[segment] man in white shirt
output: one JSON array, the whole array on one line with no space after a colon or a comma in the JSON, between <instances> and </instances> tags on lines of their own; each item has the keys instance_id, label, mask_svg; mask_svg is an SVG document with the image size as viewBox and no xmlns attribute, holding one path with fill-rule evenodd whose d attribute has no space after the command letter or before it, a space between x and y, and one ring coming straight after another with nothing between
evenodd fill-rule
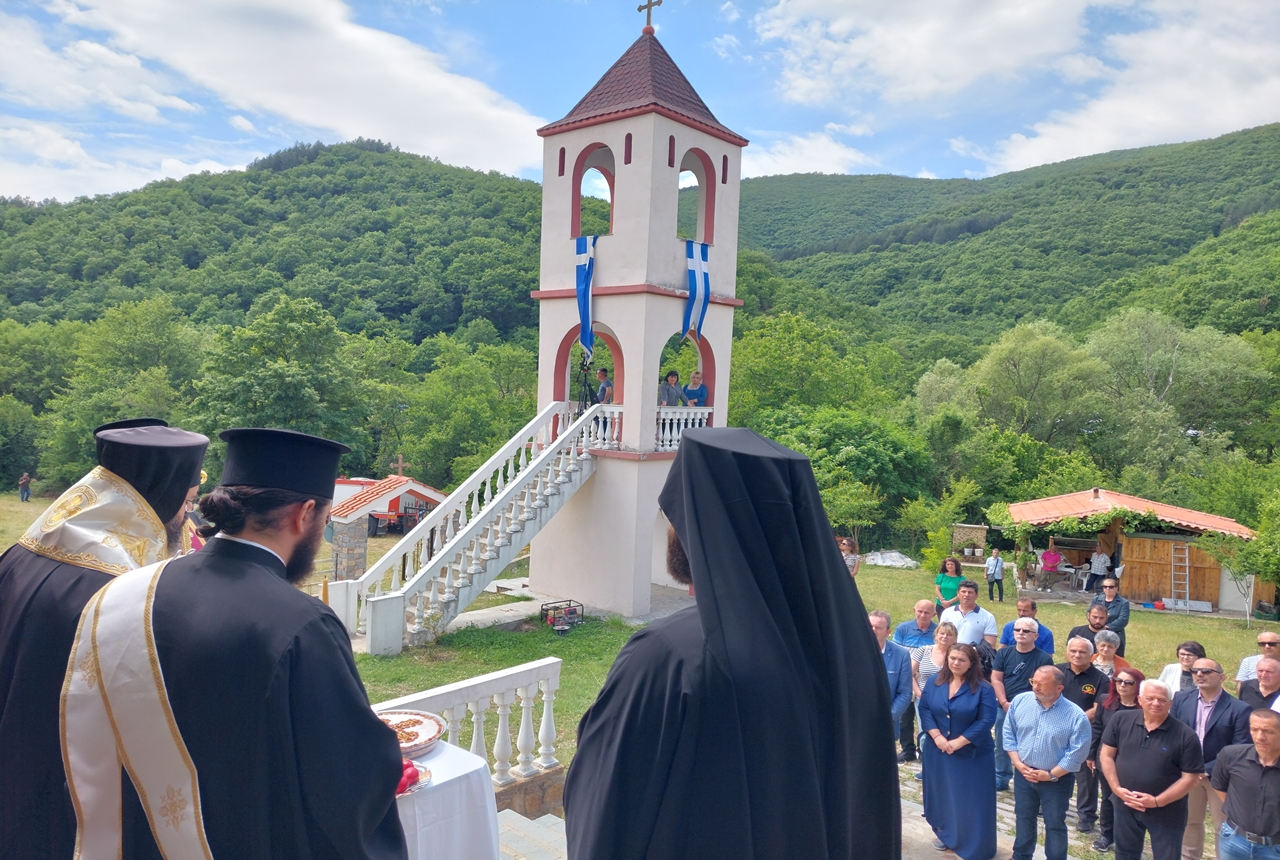
<instances>
[{"instance_id":1,"label":"man in white shirt","mask_svg":"<svg viewBox=\"0 0 1280 860\"><path fill-rule=\"evenodd\" d=\"M940 621L953 623L958 631L957 643L975 645L984 639L994 648L997 643L997 627L995 617L988 611L977 605L978 585L974 580L965 580L959 585L957 594L959 602L943 611Z\"/></svg>"},{"instance_id":2,"label":"man in white shirt","mask_svg":"<svg viewBox=\"0 0 1280 860\"><path fill-rule=\"evenodd\" d=\"M1100 582L1108 576L1112 563L1110 557L1097 547L1089 560L1090 574L1083 592L1093 592Z\"/></svg>"}]
</instances>

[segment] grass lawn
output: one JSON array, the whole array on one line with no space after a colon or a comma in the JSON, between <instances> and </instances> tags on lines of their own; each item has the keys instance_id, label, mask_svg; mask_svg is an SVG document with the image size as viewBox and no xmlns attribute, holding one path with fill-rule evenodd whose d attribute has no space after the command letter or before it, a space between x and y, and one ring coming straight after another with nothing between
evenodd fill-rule
<instances>
[{"instance_id":1,"label":"grass lawn","mask_svg":"<svg viewBox=\"0 0 1280 860\"><path fill-rule=\"evenodd\" d=\"M51 504L52 500L33 497L29 503L20 503L17 491L0 493L0 551L17 542L22 535L35 519Z\"/></svg>"}]
</instances>

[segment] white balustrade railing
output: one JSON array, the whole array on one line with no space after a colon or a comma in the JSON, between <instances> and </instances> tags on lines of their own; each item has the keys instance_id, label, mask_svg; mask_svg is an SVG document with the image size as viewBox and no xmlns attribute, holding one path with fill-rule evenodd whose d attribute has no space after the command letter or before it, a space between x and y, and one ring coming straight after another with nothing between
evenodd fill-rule
<instances>
[{"instance_id":1,"label":"white balustrade railing","mask_svg":"<svg viewBox=\"0 0 1280 860\"><path fill-rule=\"evenodd\" d=\"M685 430L710 425L713 407L658 407L657 424L655 446L657 451L677 451L681 435Z\"/></svg>"},{"instance_id":2,"label":"white balustrade railing","mask_svg":"<svg viewBox=\"0 0 1280 860\"><path fill-rule=\"evenodd\" d=\"M559 684L562 659L550 657L373 705L375 711L411 709L436 713L445 719L447 727L445 742L460 746L463 720L470 714L471 730L470 751L490 763L493 784L500 787L560 764L554 756L557 737L554 714L554 703ZM485 722L491 705L496 711L498 723L491 757L487 748ZM512 766L511 708L517 701L520 711L515 745L516 765ZM543 704L536 736L534 730L536 701L540 698Z\"/></svg>"},{"instance_id":3,"label":"white balustrade railing","mask_svg":"<svg viewBox=\"0 0 1280 860\"><path fill-rule=\"evenodd\" d=\"M598 406L599 415L587 428L587 434L588 446L593 449L616 450L621 449L623 406L614 404L602 404Z\"/></svg>"},{"instance_id":4,"label":"white balustrade railing","mask_svg":"<svg viewBox=\"0 0 1280 860\"><path fill-rule=\"evenodd\" d=\"M605 421L597 404L571 423L566 404L560 403L543 413L414 529L361 579L365 601L359 631L367 633L367 651L372 654L396 654L405 646L432 641L460 611L475 599L594 471L594 459L589 452L588 430ZM389 571L392 576L392 588L383 594L382 583Z\"/></svg>"}]
</instances>

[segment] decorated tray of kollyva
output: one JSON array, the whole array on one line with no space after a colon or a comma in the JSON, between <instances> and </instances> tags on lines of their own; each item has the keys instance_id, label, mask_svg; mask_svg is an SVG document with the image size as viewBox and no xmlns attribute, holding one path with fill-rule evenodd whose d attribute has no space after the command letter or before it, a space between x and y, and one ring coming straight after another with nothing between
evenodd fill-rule
<instances>
[{"instance_id":1,"label":"decorated tray of kollyva","mask_svg":"<svg viewBox=\"0 0 1280 860\"><path fill-rule=\"evenodd\" d=\"M439 716L428 712L408 710L380 711L377 716L396 732L403 757L410 758L429 751L443 735L446 729L445 721Z\"/></svg>"}]
</instances>

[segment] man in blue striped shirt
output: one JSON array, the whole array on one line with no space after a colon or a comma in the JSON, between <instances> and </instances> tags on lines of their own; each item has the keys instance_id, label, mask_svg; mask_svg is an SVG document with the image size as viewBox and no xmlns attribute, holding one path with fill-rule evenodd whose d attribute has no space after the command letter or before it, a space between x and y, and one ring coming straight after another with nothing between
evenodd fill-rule
<instances>
[{"instance_id":1,"label":"man in blue striped shirt","mask_svg":"<svg viewBox=\"0 0 1280 860\"><path fill-rule=\"evenodd\" d=\"M1062 696L1066 678L1056 666L1042 666L1032 677L1032 691L1016 695L1009 708L1003 725L1003 743L1015 769L1014 781L1016 826L1013 860L1031 860L1036 847L1038 813L1042 808L1045 821L1045 855L1048 860L1066 860L1068 843L1065 817L1074 787L1074 779L1066 779L1080 769L1088 755L1092 729L1082 709Z\"/></svg>"}]
</instances>

